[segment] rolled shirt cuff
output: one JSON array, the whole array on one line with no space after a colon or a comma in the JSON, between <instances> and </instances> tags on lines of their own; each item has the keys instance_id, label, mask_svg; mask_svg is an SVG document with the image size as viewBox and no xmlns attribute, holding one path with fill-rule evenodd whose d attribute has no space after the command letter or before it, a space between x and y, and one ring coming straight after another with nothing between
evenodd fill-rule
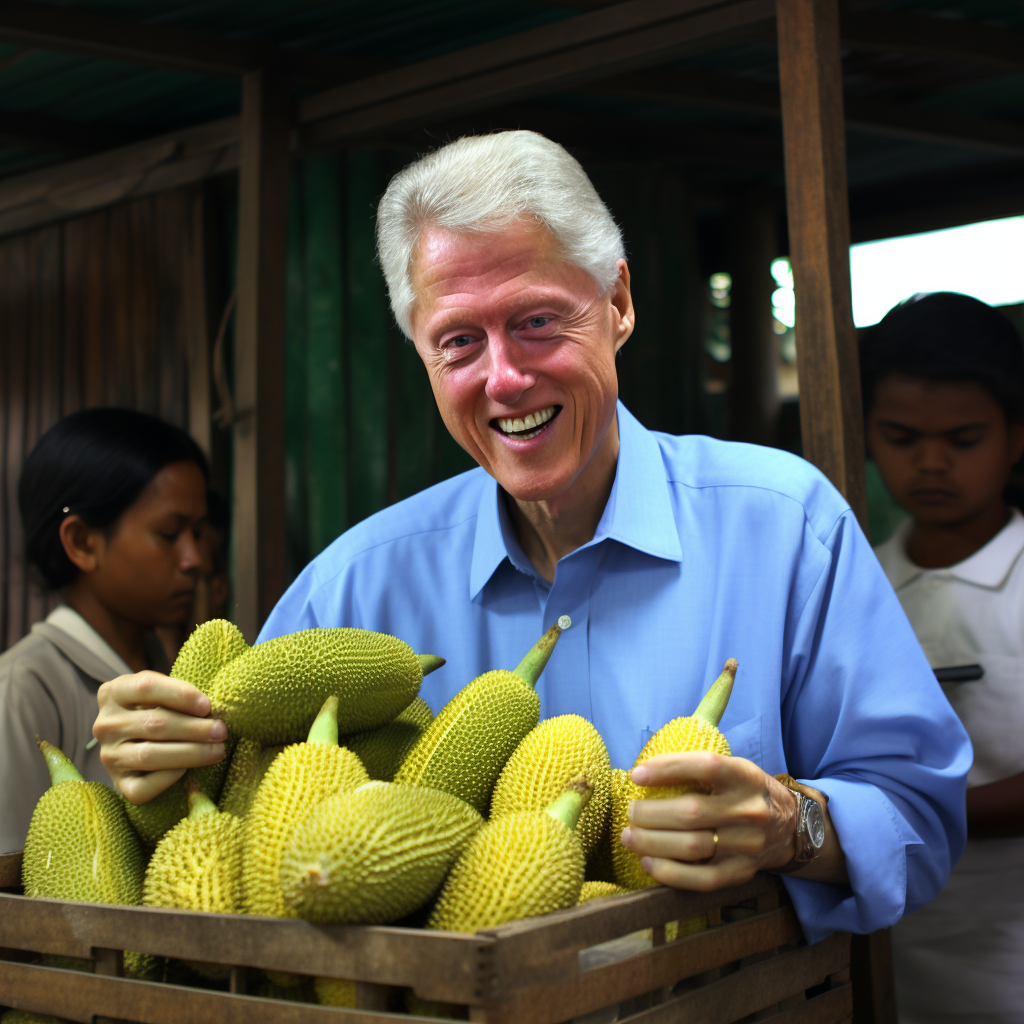
<instances>
[{"instance_id":1,"label":"rolled shirt cuff","mask_svg":"<svg viewBox=\"0 0 1024 1024\"><path fill-rule=\"evenodd\" d=\"M818 780L798 780L829 797L829 813L845 856L850 885L838 885L787 876L783 879L808 942L816 943L836 931L868 933L890 926L901 917L905 905L907 886L906 845L921 843L880 788L870 784L832 777Z\"/></svg>"}]
</instances>

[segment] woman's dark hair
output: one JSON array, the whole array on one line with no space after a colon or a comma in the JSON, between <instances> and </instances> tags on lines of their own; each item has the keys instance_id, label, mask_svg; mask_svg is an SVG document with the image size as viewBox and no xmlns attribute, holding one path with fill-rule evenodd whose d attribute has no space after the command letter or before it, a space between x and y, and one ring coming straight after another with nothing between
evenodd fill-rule
<instances>
[{"instance_id":1,"label":"woman's dark hair","mask_svg":"<svg viewBox=\"0 0 1024 1024\"><path fill-rule=\"evenodd\" d=\"M59 537L59 527L67 514L77 514L90 527L103 528L111 526L164 467L175 462L193 462L209 480L208 463L200 447L184 431L152 416L132 410L117 408L94 408L72 413L42 435L26 460L19 478L18 499L25 537L27 561L38 569L51 590L72 582L79 573L65 553Z\"/></svg>"},{"instance_id":2,"label":"woman's dark hair","mask_svg":"<svg viewBox=\"0 0 1024 1024\"><path fill-rule=\"evenodd\" d=\"M878 324L861 332L860 347L861 382L865 415L872 409L879 380L894 372L921 378L943 381L958 380L977 382L987 389L1003 409L1009 423L1024 423L1024 345L1014 325L999 311L972 297L949 292L916 295L894 307Z\"/></svg>"}]
</instances>

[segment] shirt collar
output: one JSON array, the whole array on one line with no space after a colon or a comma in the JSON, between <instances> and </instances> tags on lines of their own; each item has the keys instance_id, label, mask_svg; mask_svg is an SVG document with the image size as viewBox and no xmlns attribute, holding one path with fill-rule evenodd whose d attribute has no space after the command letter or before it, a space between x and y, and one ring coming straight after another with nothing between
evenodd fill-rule
<instances>
[{"instance_id":1,"label":"shirt collar","mask_svg":"<svg viewBox=\"0 0 1024 1024\"><path fill-rule=\"evenodd\" d=\"M619 455L612 490L593 539L585 548L609 538L652 556L678 562L683 558L663 460L656 439L618 402ZM470 599L474 600L506 557L516 566L524 557L512 531L508 517L500 507L500 493L496 480L487 477L478 510L470 575Z\"/></svg>"},{"instance_id":2,"label":"shirt collar","mask_svg":"<svg viewBox=\"0 0 1024 1024\"><path fill-rule=\"evenodd\" d=\"M900 524L893 537L889 573L893 587L897 590L927 572L937 573L978 586L993 588L1001 586L1024 548L1024 515L1013 507L1010 520L997 535L971 556L957 564L939 569L927 570L913 563L906 555L906 545L913 523L909 518Z\"/></svg>"}]
</instances>

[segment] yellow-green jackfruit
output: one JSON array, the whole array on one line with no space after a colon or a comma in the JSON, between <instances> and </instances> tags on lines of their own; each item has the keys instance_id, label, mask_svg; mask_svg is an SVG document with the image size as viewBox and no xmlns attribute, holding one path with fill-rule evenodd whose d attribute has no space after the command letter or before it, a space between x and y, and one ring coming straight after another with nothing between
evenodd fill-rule
<instances>
[{"instance_id":1,"label":"yellow-green jackfruit","mask_svg":"<svg viewBox=\"0 0 1024 1024\"><path fill-rule=\"evenodd\" d=\"M194 781L187 784L190 808L189 816L177 824L159 843L150 860L144 882L143 905L147 906L226 914L242 912L242 859L243 829L241 821L233 815L221 813ZM231 970L224 966L188 961L187 966L208 977L225 977Z\"/></svg>"},{"instance_id":2,"label":"yellow-green jackfruit","mask_svg":"<svg viewBox=\"0 0 1024 1024\"><path fill-rule=\"evenodd\" d=\"M531 731L516 748L499 776L492 795L490 817L526 810L543 810L562 792L568 779L584 775L593 786L593 793L576 827L576 835L587 859L593 854L605 830L611 800L610 759L604 742L592 723L577 715L562 715L544 721Z\"/></svg>"},{"instance_id":3,"label":"yellow-green jackfruit","mask_svg":"<svg viewBox=\"0 0 1024 1024\"><path fill-rule=\"evenodd\" d=\"M477 810L453 795L424 787L372 782L349 792L342 792L321 802L298 826L282 857L280 875L284 902L291 915L319 923L382 924L397 920L424 906L435 893L468 840L484 823Z\"/></svg>"},{"instance_id":4,"label":"yellow-green jackfruit","mask_svg":"<svg viewBox=\"0 0 1024 1024\"><path fill-rule=\"evenodd\" d=\"M161 840L153 854L145 875L143 905L215 913L242 913L242 823L235 815L218 812L216 807L195 783L189 783L190 813Z\"/></svg>"},{"instance_id":5,"label":"yellow-green jackfruit","mask_svg":"<svg viewBox=\"0 0 1024 1024\"><path fill-rule=\"evenodd\" d=\"M592 900L610 896L627 894L629 890L622 886L612 883L600 881L585 881L582 885L577 905L581 905Z\"/></svg>"},{"instance_id":6,"label":"yellow-green jackfruit","mask_svg":"<svg viewBox=\"0 0 1024 1024\"><path fill-rule=\"evenodd\" d=\"M288 634L256 645L218 671L211 684L212 714L224 720L232 732L265 745L294 742L305 736L326 698L333 695L339 698L339 730L345 734L373 729L394 719L417 695L424 672L440 667L444 660L431 655L417 656L407 644L392 636L353 628L315 628Z\"/></svg>"},{"instance_id":7,"label":"yellow-green jackfruit","mask_svg":"<svg viewBox=\"0 0 1024 1024\"><path fill-rule=\"evenodd\" d=\"M284 748L281 744L263 748L254 741L242 738L236 745L218 805L218 809L223 813L230 813L241 819L245 818L249 811L261 781L271 763Z\"/></svg>"},{"instance_id":8,"label":"yellow-green jackfruit","mask_svg":"<svg viewBox=\"0 0 1024 1024\"><path fill-rule=\"evenodd\" d=\"M137 805L124 801L125 811L129 820L147 849L152 850L164 835L188 814L188 797L184 786L190 779L198 782L207 796L214 802L218 800L228 770L235 738L230 733L225 743L225 757L218 763L191 769L167 789L146 803ZM171 676L189 683L209 697L213 679L219 670L249 649L236 625L226 620L216 619L198 625L183 645L171 669Z\"/></svg>"},{"instance_id":9,"label":"yellow-green jackfruit","mask_svg":"<svg viewBox=\"0 0 1024 1024\"><path fill-rule=\"evenodd\" d=\"M575 906L583 883L585 858L573 830L591 792L586 779L575 782L547 810L512 813L490 821L471 838L450 872L428 922L428 928L471 933L516 920Z\"/></svg>"},{"instance_id":10,"label":"yellow-green jackfruit","mask_svg":"<svg viewBox=\"0 0 1024 1024\"><path fill-rule=\"evenodd\" d=\"M729 659L720 675L700 703L693 715L672 720L651 737L636 760L634 768L657 754L698 751L710 751L727 757L730 752L728 743L717 727L728 703L737 670L736 659ZM613 772L611 828L612 853L617 881L631 890L653 887L659 884L643 870L639 857L620 843L619 838L629 823L629 803L634 800L671 798L702 790L697 784L666 787L643 787L635 784L627 772Z\"/></svg>"},{"instance_id":11,"label":"yellow-green jackfruit","mask_svg":"<svg viewBox=\"0 0 1024 1024\"><path fill-rule=\"evenodd\" d=\"M556 624L543 635L513 672L502 670L488 672L472 681L449 701L425 731L395 775L395 783L422 785L448 792L471 804L482 814L486 813L497 778L520 741L539 723L540 701L534 687L562 631Z\"/></svg>"},{"instance_id":12,"label":"yellow-green jackfruit","mask_svg":"<svg viewBox=\"0 0 1024 1024\"><path fill-rule=\"evenodd\" d=\"M347 749L338 746L337 697L329 697L311 729L307 741L289 746L275 758L263 778L246 820L243 866L243 900L246 913L280 917L289 916L282 897L280 881L281 857L297 826L321 801L342 790L351 790L370 780L356 755Z\"/></svg>"},{"instance_id":13,"label":"yellow-green jackfruit","mask_svg":"<svg viewBox=\"0 0 1024 1024\"><path fill-rule=\"evenodd\" d=\"M393 721L370 731L345 736L341 743L359 756L371 779L391 782L403 762L434 718L431 709L421 697L417 697Z\"/></svg>"},{"instance_id":14,"label":"yellow-green jackfruit","mask_svg":"<svg viewBox=\"0 0 1024 1024\"><path fill-rule=\"evenodd\" d=\"M321 977L317 977L314 982L317 1001L320 1005L350 1008L356 1008L356 983L350 980Z\"/></svg>"},{"instance_id":15,"label":"yellow-green jackfruit","mask_svg":"<svg viewBox=\"0 0 1024 1024\"><path fill-rule=\"evenodd\" d=\"M120 798L109 787L97 782L86 782L62 751L46 741L37 740L51 775L51 786L38 801L31 819L23 856L22 875L25 896L111 904L137 905L141 899L145 864L141 848L126 818Z\"/></svg>"}]
</instances>

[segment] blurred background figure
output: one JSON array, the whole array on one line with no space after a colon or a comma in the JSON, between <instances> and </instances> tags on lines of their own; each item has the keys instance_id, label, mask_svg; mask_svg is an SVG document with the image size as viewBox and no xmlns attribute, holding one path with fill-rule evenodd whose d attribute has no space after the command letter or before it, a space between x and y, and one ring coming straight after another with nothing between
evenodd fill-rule
<instances>
[{"instance_id":1,"label":"blurred background figure","mask_svg":"<svg viewBox=\"0 0 1024 1024\"><path fill-rule=\"evenodd\" d=\"M54 612L0 657L0 832L0 853L21 849L35 802L49 785L48 771L34 740L37 735L62 748L86 779L110 784L97 748L87 749L97 711L96 689L108 679L147 668L167 673L170 662L154 628L180 629L199 605L201 566L210 564L202 608L223 597L214 551L216 530L207 529L208 466L200 447L183 431L153 417L127 409L97 408L71 414L44 434L30 454L20 476L18 494L28 560L57 602Z\"/></svg>"},{"instance_id":2,"label":"blurred background figure","mask_svg":"<svg viewBox=\"0 0 1024 1024\"><path fill-rule=\"evenodd\" d=\"M1024 516L1007 502L1007 483L1024 449L1024 346L1014 327L1003 315L974 298L952 293L932 293L901 303L861 337L861 363L868 446L887 489L909 516L876 552L934 669L980 665L981 678L946 683L943 688L971 737L975 756L967 791L968 847L939 898L901 919L892 932L900 1024L967 1022L990 1024L1024 1021L1024 559Z\"/></svg>"}]
</instances>

